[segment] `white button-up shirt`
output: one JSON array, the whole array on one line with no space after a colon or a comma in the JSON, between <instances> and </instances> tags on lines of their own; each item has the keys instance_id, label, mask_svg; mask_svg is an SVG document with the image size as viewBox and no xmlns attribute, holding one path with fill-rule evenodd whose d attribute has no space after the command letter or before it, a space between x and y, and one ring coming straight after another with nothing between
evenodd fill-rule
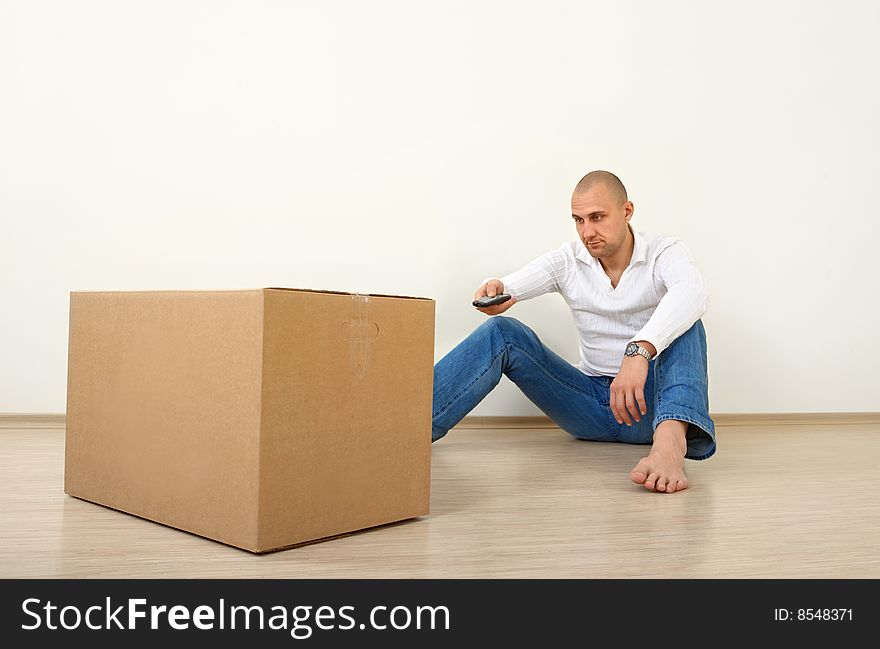
<instances>
[{"instance_id":1,"label":"white button-up shirt","mask_svg":"<svg viewBox=\"0 0 880 649\"><path fill-rule=\"evenodd\" d=\"M522 301L550 292L560 293L572 311L580 338L580 370L590 376L617 376L626 346L630 341L649 341L657 350L658 356L679 336L690 328L707 311L709 296L705 284L691 254L680 240L657 234L636 232L629 226L634 236L634 250L629 264L615 287L599 261L591 256L581 240L570 241L532 261L519 270L500 278L506 292Z\"/></svg>"}]
</instances>

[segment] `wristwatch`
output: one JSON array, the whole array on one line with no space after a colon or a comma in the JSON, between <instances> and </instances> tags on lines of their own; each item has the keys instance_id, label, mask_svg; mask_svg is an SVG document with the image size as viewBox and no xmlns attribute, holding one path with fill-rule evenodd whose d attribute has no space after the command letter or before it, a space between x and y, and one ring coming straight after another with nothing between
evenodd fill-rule
<instances>
[{"instance_id":1,"label":"wristwatch","mask_svg":"<svg viewBox=\"0 0 880 649\"><path fill-rule=\"evenodd\" d=\"M637 355L641 355L649 361L653 360L650 352L645 348L640 345L636 342L630 342L626 347L625 352L625 356L631 357Z\"/></svg>"}]
</instances>

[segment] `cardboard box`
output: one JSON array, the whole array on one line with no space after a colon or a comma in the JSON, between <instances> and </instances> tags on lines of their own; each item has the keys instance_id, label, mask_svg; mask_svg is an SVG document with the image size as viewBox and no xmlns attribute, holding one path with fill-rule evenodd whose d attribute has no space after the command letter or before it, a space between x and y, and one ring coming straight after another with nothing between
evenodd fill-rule
<instances>
[{"instance_id":1,"label":"cardboard box","mask_svg":"<svg viewBox=\"0 0 880 649\"><path fill-rule=\"evenodd\" d=\"M264 552L428 514L435 303L432 299L292 289L270 288L232 291L74 292L70 294L70 313L65 480L65 493L254 552Z\"/></svg>"}]
</instances>

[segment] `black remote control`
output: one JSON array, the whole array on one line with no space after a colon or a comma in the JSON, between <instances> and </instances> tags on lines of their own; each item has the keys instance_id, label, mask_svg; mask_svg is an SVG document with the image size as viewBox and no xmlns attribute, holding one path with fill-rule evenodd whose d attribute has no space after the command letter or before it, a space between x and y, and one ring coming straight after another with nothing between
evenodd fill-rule
<instances>
[{"instance_id":1,"label":"black remote control","mask_svg":"<svg viewBox=\"0 0 880 649\"><path fill-rule=\"evenodd\" d=\"M473 301L473 306L478 307L487 307L503 303L511 299L511 294L502 293L492 297L486 296Z\"/></svg>"}]
</instances>

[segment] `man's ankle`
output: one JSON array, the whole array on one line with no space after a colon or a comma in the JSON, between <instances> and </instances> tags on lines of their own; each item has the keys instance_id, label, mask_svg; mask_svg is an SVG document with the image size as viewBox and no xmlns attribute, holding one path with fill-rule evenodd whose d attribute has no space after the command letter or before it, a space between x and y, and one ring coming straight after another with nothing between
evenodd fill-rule
<instances>
[{"instance_id":1,"label":"man's ankle","mask_svg":"<svg viewBox=\"0 0 880 649\"><path fill-rule=\"evenodd\" d=\"M665 420L656 427L653 437L654 446L664 448L673 447L677 453L683 456L686 452L687 446L686 436L687 430L687 423L674 420Z\"/></svg>"}]
</instances>

